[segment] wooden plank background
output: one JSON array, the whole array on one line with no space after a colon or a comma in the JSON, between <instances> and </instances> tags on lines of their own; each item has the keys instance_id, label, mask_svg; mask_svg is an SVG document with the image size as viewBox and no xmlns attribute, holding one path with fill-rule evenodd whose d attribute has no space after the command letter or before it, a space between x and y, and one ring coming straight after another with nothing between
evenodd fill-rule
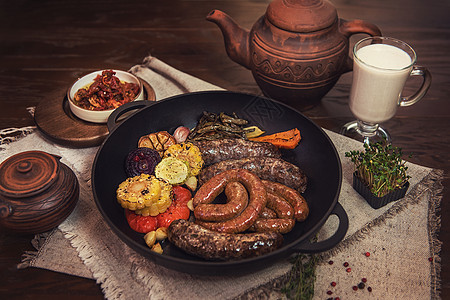
<instances>
[{"instance_id":1,"label":"wooden plank background","mask_svg":"<svg viewBox=\"0 0 450 300\"><path fill-rule=\"evenodd\" d=\"M91 71L105 68L128 69L150 54L180 70L230 90L262 94L249 71L233 62L226 55L221 33L215 25L206 21L205 16L213 9L220 9L232 16L242 27L250 29L254 22L265 13L269 0L178 0L168 1L70 0L60 1L0 0L0 129L33 125L33 121L26 109L41 102L64 97L67 88L76 78ZM399 109L395 117L384 124L393 136L393 142L407 153L413 152L412 163L445 170L443 201L441 206L442 224L440 238L443 242L442 253L442 296L450 294L450 227L449 180L450 162L450 71L450 1L394 0L333 0L340 17L347 20L362 19L378 25L384 35L399 38L411 44L418 54L418 63L429 68L433 76L433 83L425 98L413 106ZM94 281L38 269L16 270L15 266L24 251L32 249L29 236L17 236L0 232L0 295L8 295L8 299L80 298L102 299L101 289ZM327 94L320 105L304 113L322 127L335 131L353 118L348 107L351 73L343 75L333 90ZM413 91L418 82L411 81L405 91ZM353 45L363 35L350 38Z\"/></svg>"}]
</instances>

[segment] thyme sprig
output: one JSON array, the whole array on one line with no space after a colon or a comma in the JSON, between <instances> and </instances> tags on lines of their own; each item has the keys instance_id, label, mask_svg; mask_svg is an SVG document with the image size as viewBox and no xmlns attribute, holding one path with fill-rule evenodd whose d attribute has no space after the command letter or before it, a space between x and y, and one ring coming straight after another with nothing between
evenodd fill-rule
<instances>
[{"instance_id":1,"label":"thyme sprig","mask_svg":"<svg viewBox=\"0 0 450 300\"><path fill-rule=\"evenodd\" d=\"M368 186L373 194L378 197L382 197L392 191L401 188L411 177L407 173L408 168L402 158L403 154L401 148L395 147L390 144L385 144L381 142L370 144L364 144L364 151L353 150L345 153L345 156L351 158L351 161L354 162L356 174L362 182Z\"/></svg>"},{"instance_id":2,"label":"thyme sprig","mask_svg":"<svg viewBox=\"0 0 450 300\"><path fill-rule=\"evenodd\" d=\"M293 267L290 272L288 281L281 291L285 294L288 299L299 299L303 300L312 299L314 295L315 272L319 260L317 255L311 254L303 254L301 253L292 258Z\"/></svg>"}]
</instances>

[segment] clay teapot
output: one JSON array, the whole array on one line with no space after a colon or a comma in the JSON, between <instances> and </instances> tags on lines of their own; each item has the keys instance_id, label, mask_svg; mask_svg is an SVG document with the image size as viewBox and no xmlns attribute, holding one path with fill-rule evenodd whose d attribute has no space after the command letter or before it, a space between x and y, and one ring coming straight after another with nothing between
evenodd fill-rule
<instances>
[{"instance_id":1,"label":"clay teapot","mask_svg":"<svg viewBox=\"0 0 450 300\"><path fill-rule=\"evenodd\" d=\"M66 165L60 162L60 157L41 151L27 151L11 156L0 164L0 227L11 232L26 234L45 232L57 226L68 217L75 207L79 197L79 183L73 171Z\"/></svg>"},{"instance_id":2,"label":"clay teapot","mask_svg":"<svg viewBox=\"0 0 450 300\"><path fill-rule=\"evenodd\" d=\"M349 36L358 33L363 33L373 36L380 36L381 32L377 26L361 20L346 21L338 18L337 10L330 2L322 0L274 0L267 7L266 14L258 19L250 31L241 28L230 16L219 10L214 10L209 13L206 19L217 24L223 33L227 54L234 61L251 70L256 82L265 95L303 110L310 108L319 103L322 98L335 84L342 74L352 70L352 60L349 55Z\"/></svg>"}]
</instances>

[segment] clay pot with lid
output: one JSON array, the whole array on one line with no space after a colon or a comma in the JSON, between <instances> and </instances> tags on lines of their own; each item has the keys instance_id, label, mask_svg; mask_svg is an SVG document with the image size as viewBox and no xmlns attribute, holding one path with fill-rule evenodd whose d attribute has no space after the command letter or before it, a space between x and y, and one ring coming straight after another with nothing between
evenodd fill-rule
<instances>
[{"instance_id":1,"label":"clay pot with lid","mask_svg":"<svg viewBox=\"0 0 450 300\"><path fill-rule=\"evenodd\" d=\"M322 0L273 0L267 8L266 14L258 19L250 31L241 28L230 16L219 10L214 10L210 12L206 19L217 24L223 33L227 54L234 61L251 70L256 82L265 95L303 110L310 108L318 104L325 94L332 88L343 73L352 70L352 60L349 56L349 36L358 33L363 33L373 36L380 36L381 32L377 26L361 20L346 21L338 18L337 10L330 2Z\"/></svg>"},{"instance_id":2,"label":"clay pot with lid","mask_svg":"<svg viewBox=\"0 0 450 300\"><path fill-rule=\"evenodd\" d=\"M74 209L79 197L79 183L73 171L67 166L60 162L60 157L40 151L28 151L11 156L0 164L0 227L9 231L24 234L45 232L57 226L67 218Z\"/></svg>"}]
</instances>

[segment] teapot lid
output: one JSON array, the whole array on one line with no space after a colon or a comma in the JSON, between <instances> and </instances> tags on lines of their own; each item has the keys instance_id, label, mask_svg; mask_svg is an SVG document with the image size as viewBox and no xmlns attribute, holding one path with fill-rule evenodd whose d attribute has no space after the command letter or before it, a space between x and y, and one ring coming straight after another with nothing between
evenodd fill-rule
<instances>
[{"instance_id":1,"label":"teapot lid","mask_svg":"<svg viewBox=\"0 0 450 300\"><path fill-rule=\"evenodd\" d=\"M311 32L323 29L331 26L337 20L337 10L331 3L325 0L275 0L269 4L265 15L272 24L282 29L297 32Z\"/></svg>"},{"instance_id":2,"label":"teapot lid","mask_svg":"<svg viewBox=\"0 0 450 300\"><path fill-rule=\"evenodd\" d=\"M0 164L0 194L10 198L22 198L36 195L48 188L57 179L59 166L59 158L45 152L39 151L27 151L11 156Z\"/></svg>"}]
</instances>

